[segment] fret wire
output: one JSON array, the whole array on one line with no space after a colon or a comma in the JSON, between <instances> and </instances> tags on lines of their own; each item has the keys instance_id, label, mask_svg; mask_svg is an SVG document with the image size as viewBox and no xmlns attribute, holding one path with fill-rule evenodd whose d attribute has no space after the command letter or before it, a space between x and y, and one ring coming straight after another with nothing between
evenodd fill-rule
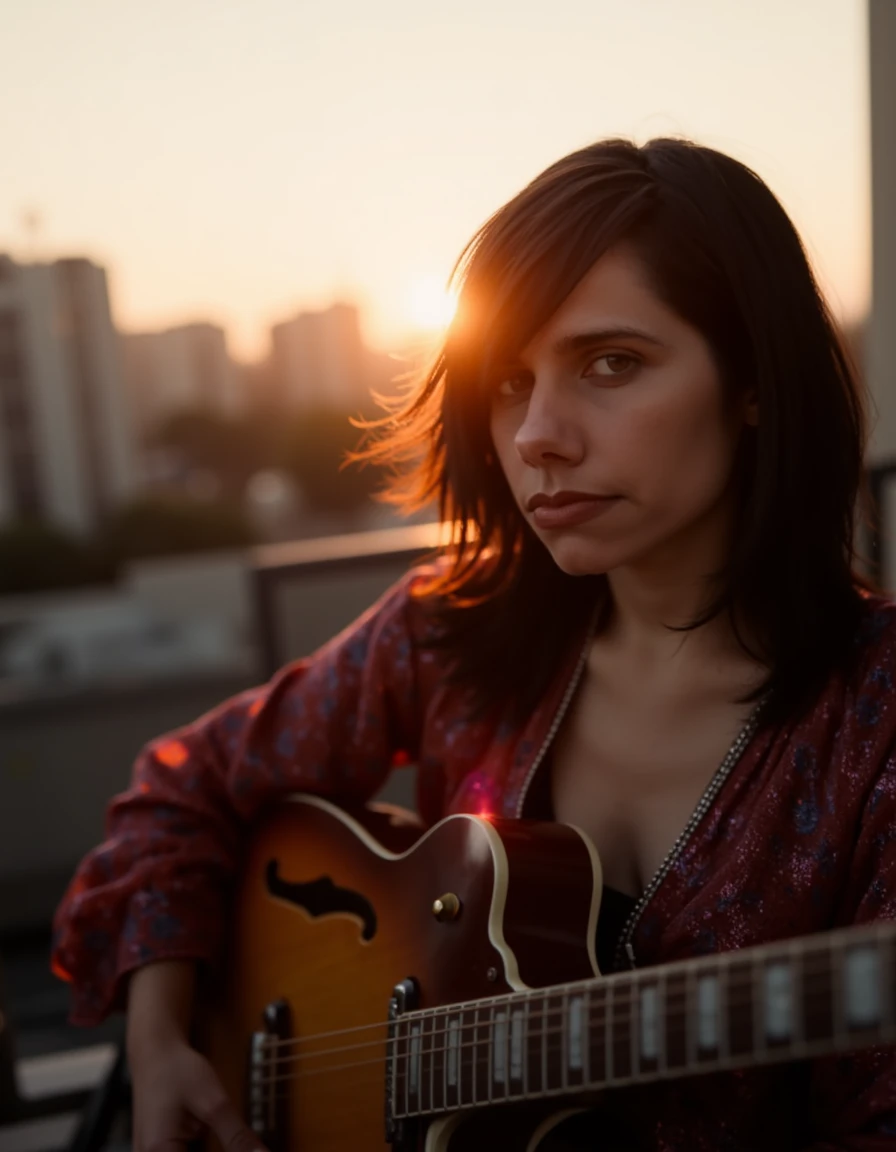
<instances>
[{"instance_id":1,"label":"fret wire","mask_svg":"<svg viewBox=\"0 0 896 1152\"><path fill-rule=\"evenodd\" d=\"M720 1059L727 1059L731 1057L731 1049L729 1012L732 1002L732 978L734 974L731 958L736 953L724 953L719 956L720 966L718 973L719 983L717 1033L718 1040L717 1051Z\"/></svg>"},{"instance_id":2,"label":"fret wire","mask_svg":"<svg viewBox=\"0 0 896 1152\"><path fill-rule=\"evenodd\" d=\"M608 1084L613 1080L614 1064L613 1041L613 997L615 984L611 983L607 987L607 994L605 1000L606 1011L605 1024L605 1060L604 1083Z\"/></svg>"},{"instance_id":3,"label":"fret wire","mask_svg":"<svg viewBox=\"0 0 896 1152\"><path fill-rule=\"evenodd\" d=\"M490 1018L490 1022L487 1028L488 1036L487 1063L487 1099L490 1104L493 1098L494 1047L493 1028L494 1030L494 1005L489 1007Z\"/></svg>"},{"instance_id":4,"label":"fret wire","mask_svg":"<svg viewBox=\"0 0 896 1152\"><path fill-rule=\"evenodd\" d=\"M634 1073L640 1070L640 1040L639 1033L641 1013L641 981L639 976L633 974L631 978L630 1014L629 1029L630 1061L630 1072Z\"/></svg>"},{"instance_id":5,"label":"fret wire","mask_svg":"<svg viewBox=\"0 0 896 1152\"><path fill-rule=\"evenodd\" d=\"M887 962L889 958L883 935L876 932L874 939L868 943L875 949L877 958L876 963L878 1019L877 1029L882 1038L887 1034L889 1026L890 1008L889 1009L891 979L887 979L887 975L891 970L888 966Z\"/></svg>"},{"instance_id":6,"label":"fret wire","mask_svg":"<svg viewBox=\"0 0 896 1152\"><path fill-rule=\"evenodd\" d=\"M541 1038L541 1086L542 1092L546 1091L548 1087L547 1056L547 1048L546 1044L547 1030L547 995L542 993Z\"/></svg>"},{"instance_id":7,"label":"fret wire","mask_svg":"<svg viewBox=\"0 0 896 1152\"><path fill-rule=\"evenodd\" d=\"M512 1074L514 1045L513 1036L515 1013L514 1006L508 1006L507 1015L507 1030L505 1036L506 1086L506 1093L508 1098L518 1095L518 1091L514 1088L514 1080ZM523 1007L519 1004L516 1008L516 1017L521 1017ZM520 1068L520 1074L516 1079L522 1085L522 1068Z\"/></svg>"},{"instance_id":8,"label":"fret wire","mask_svg":"<svg viewBox=\"0 0 896 1152\"><path fill-rule=\"evenodd\" d=\"M423 1069L424 1055L423 1051L426 1028L426 1015L424 1012L419 1018L419 1034L417 1044L417 1056L416 1060L417 1068L417 1110L422 1111L424 1104L424 1084Z\"/></svg>"},{"instance_id":9,"label":"fret wire","mask_svg":"<svg viewBox=\"0 0 896 1152\"><path fill-rule=\"evenodd\" d=\"M442 1046L439 1050L442 1060L442 1072L441 1079L442 1099L441 1104L442 1108L448 1108L448 1029L446 1024L445 1028L438 1030L433 1027L433 1048L435 1048L435 1037L439 1035L439 1031L441 1031L441 1036ZM446 1023L448 1018L446 1014Z\"/></svg>"},{"instance_id":10,"label":"fret wire","mask_svg":"<svg viewBox=\"0 0 896 1152\"><path fill-rule=\"evenodd\" d=\"M409 1035L410 1023L408 1020L405 1024L404 1048L405 1056L405 1115L409 1115L410 1111L409 1094L410 1089L409 1058Z\"/></svg>"},{"instance_id":11,"label":"fret wire","mask_svg":"<svg viewBox=\"0 0 896 1152\"><path fill-rule=\"evenodd\" d=\"M472 1058L472 1104L478 1103L477 1095L478 1083L478 1053L479 1031L479 1007L477 1006L474 1011Z\"/></svg>"},{"instance_id":12,"label":"fret wire","mask_svg":"<svg viewBox=\"0 0 896 1152\"><path fill-rule=\"evenodd\" d=\"M457 1048L457 1101L458 1107L462 1107L464 1065L463 1063L464 1033L466 1010L460 1010L458 1017Z\"/></svg>"},{"instance_id":13,"label":"fret wire","mask_svg":"<svg viewBox=\"0 0 896 1152\"><path fill-rule=\"evenodd\" d=\"M561 999L560 1012L560 1046L562 1050L560 1054L560 1083L561 1089L568 1089L569 1085L569 995L565 1001Z\"/></svg>"},{"instance_id":14,"label":"fret wire","mask_svg":"<svg viewBox=\"0 0 896 1152\"><path fill-rule=\"evenodd\" d=\"M523 1078L524 1094L528 1096L529 1092L529 1073L530 1051L529 1040L530 1020L531 1016L530 1009L532 995L530 992L526 997L524 1002L525 1006L524 1026L522 1039L523 1051Z\"/></svg>"},{"instance_id":15,"label":"fret wire","mask_svg":"<svg viewBox=\"0 0 896 1152\"><path fill-rule=\"evenodd\" d=\"M387 1043L393 1045L392 1058L392 1112L393 1116L398 1112L398 1030L396 1027L397 1021L392 1021L393 1025Z\"/></svg>"},{"instance_id":16,"label":"fret wire","mask_svg":"<svg viewBox=\"0 0 896 1152\"><path fill-rule=\"evenodd\" d=\"M512 1033L514 1017L513 1007L509 1006L503 1011L504 1019L502 1027L503 1032L502 1041L503 1051L501 1057L504 1076L504 1100L513 1096L512 1075Z\"/></svg>"},{"instance_id":17,"label":"fret wire","mask_svg":"<svg viewBox=\"0 0 896 1152\"><path fill-rule=\"evenodd\" d=\"M589 1083L595 1085L606 1083L606 1055L604 1014L608 988L606 983L595 987L597 1002L589 1006L588 1026L589 1067L590 1071ZM592 1057L592 1046L594 1053Z\"/></svg>"},{"instance_id":18,"label":"fret wire","mask_svg":"<svg viewBox=\"0 0 896 1152\"><path fill-rule=\"evenodd\" d=\"M665 1008L667 993L666 971L660 967L657 976L657 1009L656 1016L659 1023L659 1037L657 1063L658 1071L663 1072L667 1071L667 1041L666 1012Z\"/></svg>"},{"instance_id":19,"label":"fret wire","mask_svg":"<svg viewBox=\"0 0 896 1152\"><path fill-rule=\"evenodd\" d=\"M829 942L828 946L831 971L831 992L833 1004L832 1011L833 1034L835 1041L848 1039L848 1029L846 1021L845 1006L843 993L844 969L844 960L843 949Z\"/></svg>"},{"instance_id":20,"label":"fret wire","mask_svg":"<svg viewBox=\"0 0 896 1152\"><path fill-rule=\"evenodd\" d=\"M434 1095L434 1075L435 1053L435 1044L433 1044L432 1053L428 1058L429 1068L429 1094L430 1110L434 1107L435 1102ZM435 1014L431 1014L430 1019L432 1036L435 1037Z\"/></svg>"},{"instance_id":21,"label":"fret wire","mask_svg":"<svg viewBox=\"0 0 896 1152\"><path fill-rule=\"evenodd\" d=\"M622 1027L618 1038L614 1026L614 1046L617 1038L619 1042L619 1049L618 1054L622 1061L627 1060L627 1066L613 1068L618 1080L625 1080L631 1075L633 1068L632 1033L632 1018L635 1006L635 998L632 991L635 986L637 975L629 975L626 981L626 989L627 995L621 999L618 1006L620 1010ZM628 1018L624 1015L628 1011Z\"/></svg>"},{"instance_id":22,"label":"fret wire","mask_svg":"<svg viewBox=\"0 0 896 1152\"><path fill-rule=\"evenodd\" d=\"M685 973L686 980L685 993L686 1069L697 1065L697 1025L695 1009L696 1005L696 987L697 983L696 966L688 963Z\"/></svg>"},{"instance_id":23,"label":"fret wire","mask_svg":"<svg viewBox=\"0 0 896 1152\"><path fill-rule=\"evenodd\" d=\"M803 977L803 965L806 953L794 939L790 944L787 951L790 964L791 980L791 1038L790 1047L793 1054L801 1051L805 1046L804 998Z\"/></svg>"},{"instance_id":24,"label":"fret wire","mask_svg":"<svg viewBox=\"0 0 896 1152\"><path fill-rule=\"evenodd\" d=\"M753 1049L756 1056L764 1056L768 1049L768 1041L766 1031L767 1002L764 958L760 955L754 955L751 966L754 993L753 1012Z\"/></svg>"},{"instance_id":25,"label":"fret wire","mask_svg":"<svg viewBox=\"0 0 896 1152\"><path fill-rule=\"evenodd\" d=\"M583 995L583 1001L582 1018L585 1024L584 1033L581 1040L582 1060L582 1080L583 1086L589 1084L591 1079L591 1050L590 1046L591 994L591 986L586 986Z\"/></svg>"},{"instance_id":26,"label":"fret wire","mask_svg":"<svg viewBox=\"0 0 896 1152\"><path fill-rule=\"evenodd\" d=\"M422 1102L421 1051L421 1032L423 1025L422 1018L417 1017L415 1022L411 1022L410 1035L411 1057L411 1079L412 1093L415 1097L415 1110L419 1111Z\"/></svg>"}]
</instances>

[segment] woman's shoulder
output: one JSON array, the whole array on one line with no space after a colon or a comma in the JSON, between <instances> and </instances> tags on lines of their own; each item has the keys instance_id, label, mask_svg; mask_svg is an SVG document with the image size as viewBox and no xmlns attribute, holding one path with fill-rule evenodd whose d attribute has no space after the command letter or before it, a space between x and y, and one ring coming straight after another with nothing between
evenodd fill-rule
<instances>
[{"instance_id":1,"label":"woman's shoulder","mask_svg":"<svg viewBox=\"0 0 896 1152\"><path fill-rule=\"evenodd\" d=\"M887 657L896 657L896 598L884 593L858 588L860 608L857 625L853 638L853 645L861 666L867 667L868 663Z\"/></svg>"}]
</instances>

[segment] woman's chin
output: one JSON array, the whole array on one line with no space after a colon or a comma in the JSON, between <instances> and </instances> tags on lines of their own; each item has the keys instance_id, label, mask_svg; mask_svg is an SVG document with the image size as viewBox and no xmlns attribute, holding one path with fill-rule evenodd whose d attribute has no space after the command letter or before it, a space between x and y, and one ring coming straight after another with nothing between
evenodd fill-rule
<instances>
[{"instance_id":1,"label":"woman's chin","mask_svg":"<svg viewBox=\"0 0 896 1152\"><path fill-rule=\"evenodd\" d=\"M571 576L600 575L605 574L619 564L618 557L609 555L606 550L589 547L584 543L572 541L561 541L548 549L557 566L565 573Z\"/></svg>"}]
</instances>

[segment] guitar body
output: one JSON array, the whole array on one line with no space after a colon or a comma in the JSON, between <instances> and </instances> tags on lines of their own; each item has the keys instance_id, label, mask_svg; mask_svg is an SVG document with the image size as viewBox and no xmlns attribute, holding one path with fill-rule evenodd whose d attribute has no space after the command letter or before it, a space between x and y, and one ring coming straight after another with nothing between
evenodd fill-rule
<instances>
[{"instance_id":1,"label":"guitar body","mask_svg":"<svg viewBox=\"0 0 896 1152\"><path fill-rule=\"evenodd\" d=\"M297 796L278 809L251 840L235 900L232 943L225 986L210 992L211 1005L202 1022L200 1041L237 1106L272 1152L381 1152L386 1142L387 1022L395 987L405 980L412 995L406 1007L422 1009L474 1001L516 990L590 978L598 972L593 947L601 887L599 862L588 839L569 826L523 821L494 821L471 816L450 817L425 834L385 809L350 814L314 797ZM489 1108L400 1124L392 1135L396 1147L441 1152L458 1149L535 1149L569 1107L550 1100L534 1105ZM439 919L433 902L444 897Z\"/></svg>"}]
</instances>

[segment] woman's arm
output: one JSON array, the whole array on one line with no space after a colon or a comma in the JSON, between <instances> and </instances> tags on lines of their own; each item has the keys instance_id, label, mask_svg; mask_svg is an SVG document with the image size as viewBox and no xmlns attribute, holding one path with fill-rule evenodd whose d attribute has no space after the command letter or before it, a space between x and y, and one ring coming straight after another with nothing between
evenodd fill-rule
<instances>
[{"instance_id":1,"label":"woman's arm","mask_svg":"<svg viewBox=\"0 0 896 1152\"><path fill-rule=\"evenodd\" d=\"M113 800L108 810L105 841L81 862L54 920L53 967L73 984L72 1022L91 1024L124 1005L128 974L159 960L215 961L223 931L227 893L238 866L245 828L268 805L292 791L310 791L343 802L361 802L379 790L399 749L415 756L424 704L418 677L418 640L423 611L410 594L413 574L398 583L358 621L309 658L285 667L269 684L237 696L189 726L150 744L136 761L129 790Z\"/></svg>"}]
</instances>

